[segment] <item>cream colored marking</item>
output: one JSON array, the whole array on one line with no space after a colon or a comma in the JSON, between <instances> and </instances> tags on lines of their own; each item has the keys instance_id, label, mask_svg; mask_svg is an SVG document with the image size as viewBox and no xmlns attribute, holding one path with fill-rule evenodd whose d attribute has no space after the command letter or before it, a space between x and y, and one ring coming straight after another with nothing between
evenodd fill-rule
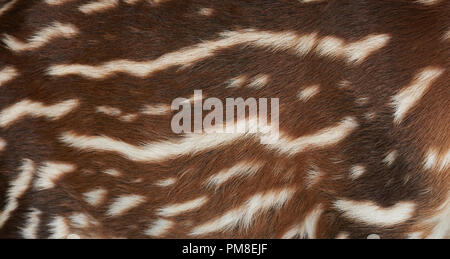
<instances>
[{"instance_id":1,"label":"cream colored marking","mask_svg":"<svg viewBox=\"0 0 450 259\"><path fill-rule=\"evenodd\" d=\"M4 209L0 213L0 229L2 228L9 218L11 214L19 207L19 200L25 193L28 189L32 180L35 171L35 167L33 162L28 159L24 159L20 168L20 172L16 178L10 182L8 191L6 193L6 201Z\"/></svg>"},{"instance_id":2,"label":"cream colored marking","mask_svg":"<svg viewBox=\"0 0 450 259\"><path fill-rule=\"evenodd\" d=\"M297 238L304 239L308 238L309 239L313 239L317 238L317 226L320 218L322 214L323 210L321 205L319 205L311 211L305 218L301 224L298 224L294 226L281 237L284 239L288 239Z\"/></svg>"},{"instance_id":3,"label":"cream colored marking","mask_svg":"<svg viewBox=\"0 0 450 259\"><path fill-rule=\"evenodd\" d=\"M208 200L207 196L203 196L198 198L181 203L179 203L167 205L163 207L158 210L157 215L166 217L170 217L174 216L190 211L197 209L204 205Z\"/></svg>"},{"instance_id":4,"label":"cream colored marking","mask_svg":"<svg viewBox=\"0 0 450 259\"><path fill-rule=\"evenodd\" d=\"M417 74L412 82L407 86L401 89L392 99L392 105L395 109L394 116L394 121L396 124L400 124L406 115L419 101L436 79L440 77L443 73L445 69L441 68L427 67Z\"/></svg>"},{"instance_id":5,"label":"cream colored marking","mask_svg":"<svg viewBox=\"0 0 450 259\"><path fill-rule=\"evenodd\" d=\"M114 200L114 201L110 206L107 212L107 216L114 217L119 216L123 214L145 202L145 197L140 195L122 195Z\"/></svg>"},{"instance_id":6,"label":"cream colored marking","mask_svg":"<svg viewBox=\"0 0 450 259\"><path fill-rule=\"evenodd\" d=\"M95 188L94 190L87 192L83 194L84 200L89 204L94 207L98 206L103 202L106 197L107 193L108 193L106 189L100 188Z\"/></svg>"},{"instance_id":7,"label":"cream colored marking","mask_svg":"<svg viewBox=\"0 0 450 259\"><path fill-rule=\"evenodd\" d=\"M371 35L367 36L361 40L347 44L343 53L349 63L354 63L358 64L362 62L370 55L374 52L386 46L390 39L390 36L386 34L379 34L375 35Z\"/></svg>"},{"instance_id":8,"label":"cream colored marking","mask_svg":"<svg viewBox=\"0 0 450 259\"><path fill-rule=\"evenodd\" d=\"M247 77L243 75L230 79L227 83L227 88L237 88L242 87L245 83L247 79Z\"/></svg>"},{"instance_id":9,"label":"cream colored marking","mask_svg":"<svg viewBox=\"0 0 450 259\"><path fill-rule=\"evenodd\" d=\"M250 198L242 205L237 208L230 210L224 214L210 220L203 224L192 229L189 235L197 236L207 234L213 232L224 232L232 229L236 227L241 227L247 230L253 223L255 217L262 212L271 209L279 209L292 197L295 191L291 188L285 188L283 189L278 189L260 193L254 195Z\"/></svg>"},{"instance_id":10,"label":"cream colored marking","mask_svg":"<svg viewBox=\"0 0 450 259\"><path fill-rule=\"evenodd\" d=\"M0 127L7 127L26 116L37 117L45 117L50 120L55 120L59 119L67 114L76 108L79 104L78 100L74 99L67 100L53 105L46 106L39 102L34 102L30 100L26 99L7 107L0 112Z\"/></svg>"},{"instance_id":11,"label":"cream colored marking","mask_svg":"<svg viewBox=\"0 0 450 259\"><path fill-rule=\"evenodd\" d=\"M385 208L378 206L374 202L370 201L358 201L346 200L342 199L334 202L334 207L342 212L345 217L371 225L384 226L384 227L393 226L402 223L406 221L412 217L414 213L416 208L416 204L412 202L399 202L391 207Z\"/></svg>"},{"instance_id":12,"label":"cream colored marking","mask_svg":"<svg viewBox=\"0 0 450 259\"><path fill-rule=\"evenodd\" d=\"M29 210L31 211L27 213L26 218L25 226L21 228L21 232L22 238L27 239L34 239L38 238L38 230L40 222L40 217L42 213L40 210L33 208Z\"/></svg>"},{"instance_id":13,"label":"cream colored marking","mask_svg":"<svg viewBox=\"0 0 450 259\"><path fill-rule=\"evenodd\" d=\"M126 122L132 122L136 120L138 116L137 114L133 114L129 113L119 117L119 120Z\"/></svg>"},{"instance_id":14,"label":"cream colored marking","mask_svg":"<svg viewBox=\"0 0 450 259\"><path fill-rule=\"evenodd\" d=\"M427 152L425 156L424 162L424 168L425 170L429 170L433 169L439 172L441 171L445 171L450 165L450 149L449 149L445 152L439 153L437 149L435 148L430 148Z\"/></svg>"},{"instance_id":15,"label":"cream colored marking","mask_svg":"<svg viewBox=\"0 0 450 259\"><path fill-rule=\"evenodd\" d=\"M354 180L358 178L363 175L366 171L366 168L364 166L357 164L359 165L355 165L350 168L350 178Z\"/></svg>"},{"instance_id":16,"label":"cream colored marking","mask_svg":"<svg viewBox=\"0 0 450 259\"><path fill-rule=\"evenodd\" d=\"M116 177L120 177L122 174L119 170L115 169L108 169L104 171L102 171L106 174Z\"/></svg>"},{"instance_id":17,"label":"cream colored marking","mask_svg":"<svg viewBox=\"0 0 450 259\"><path fill-rule=\"evenodd\" d=\"M268 84L269 80L269 76L264 74L260 74L256 76L251 80L251 81L248 86L249 86L250 88L259 89L263 87Z\"/></svg>"},{"instance_id":18,"label":"cream colored marking","mask_svg":"<svg viewBox=\"0 0 450 259\"><path fill-rule=\"evenodd\" d=\"M442 37L442 40L446 41L450 40L450 29L448 29L444 34Z\"/></svg>"},{"instance_id":19,"label":"cream colored marking","mask_svg":"<svg viewBox=\"0 0 450 259\"><path fill-rule=\"evenodd\" d=\"M210 8L201 8L198 12L199 15L206 16L211 16L214 12L214 10Z\"/></svg>"},{"instance_id":20,"label":"cream colored marking","mask_svg":"<svg viewBox=\"0 0 450 259\"><path fill-rule=\"evenodd\" d=\"M377 234L370 234L365 238L368 239L381 239L381 237Z\"/></svg>"},{"instance_id":21,"label":"cream colored marking","mask_svg":"<svg viewBox=\"0 0 450 259\"><path fill-rule=\"evenodd\" d=\"M89 226L90 224L89 219L87 215L83 213L75 213L70 216L71 225L77 228L85 228Z\"/></svg>"},{"instance_id":22,"label":"cream colored marking","mask_svg":"<svg viewBox=\"0 0 450 259\"><path fill-rule=\"evenodd\" d=\"M120 109L108 106L100 106L96 107L96 112L105 114L111 116L118 116L122 114L122 111Z\"/></svg>"},{"instance_id":23,"label":"cream colored marking","mask_svg":"<svg viewBox=\"0 0 450 259\"><path fill-rule=\"evenodd\" d=\"M60 5L70 2L75 0L45 0L45 2L49 5Z\"/></svg>"},{"instance_id":24,"label":"cream colored marking","mask_svg":"<svg viewBox=\"0 0 450 259\"><path fill-rule=\"evenodd\" d=\"M369 35L360 40L355 42L347 43L342 39L332 36L326 36L320 40L317 45L316 50L319 55L328 56L332 58L344 57L348 63L353 63L358 64L364 61L369 55L378 50L382 48L389 42L390 36L386 34L377 34L375 35Z\"/></svg>"},{"instance_id":25,"label":"cream colored marking","mask_svg":"<svg viewBox=\"0 0 450 259\"><path fill-rule=\"evenodd\" d=\"M19 0L11 0L11 1L3 5L0 9L0 17L12 8L18 1Z\"/></svg>"},{"instance_id":26,"label":"cream colored marking","mask_svg":"<svg viewBox=\"0 0 450 259\"><path fill-rule=\"evenodd\" d=\"M214 186L217 188L224 183L228 181L232 178L239 177L248 177L254 174L259 171L263 164L259 163L250 162L244 161L246 162L240 162L236 164L230 168L224 169L217 173L209 177L204 183L207 186Z\"/></svg>"},{"instance_id":27,"label":"cream colored marking","mask_svg":"<svg viewBox=\"0 0 450 259\"><path fill-rule=\"evenodd\" d=\"M437 150L433 149L430 149L427 153L425 158L424 165L424 169L427 170L431 169L436 166L437 159L438 153L437 155Z\"/></svg>"},{"instance_id":28,"label":"cream colored marking","mask_svg":"<svg viewBox=\"0 0 450 259\"><path fill-rule=\"evenodd\" d=\"M149 236L158 237L159 237L165 234L169 230L173 227L174 223L175 222L165 219L161 218L157 220L156 220L150 228L145 231L145 234Z\"/></svg>"},{"instance_id":29,"label":"cream colored marking","mask_svg":"<svg viewBox=\"0 0 450 259\"><path fill-rule=\"evenodd\" d=\"M11 66L6 66L0 70L0 87L4 84L12 80L18 76L19 74L19 73L16 68L15 68Z\"/></svg>"},{"instance_id":30,"label":"cream colored marking","mask_svg":"<svg viewBox=\"0 0 450 259\"><path fill-rule=\"evenodd\" d=\"M95 0L85 4L81 5L78 9L85 14L89 15L92 14L106 11L113 8L118 6L119 4L119 0Z\"/></svg>"},{"instance_id":31,"label":"cream colored marking","mask_svg":"<svg viewBox=\"0 0 450 259\"><path fill-rule=\"evenodd\" d=\"M176 178L175 177L171 177L169 178L163 179L155 183L155 185L162 187L167 187L174 184L176 182Z\"/></svg>"},{"instance_id":32,"label":"cream colored marking","mask_svg":"<svg viewBox=\"0 0 450 259\"><path fill-rule=\"evenodd\" d=\"M276 149L280 153L288 155L293 155L308 149L313 149L322 148L337 144L344 139L349 135L358 127L358 123L356 122L355 118L351 117L346 117L340 122L336 125L326 128L322 129L315 133L310 135L300 137L296 139L290 140L281 136L279 140L276 143L269 145L272 149Z\"/></svg>"},{"instance_id":33,"label":"cream colored marking","mask_svg":"<svg viewBox=\"0 0 450 259\"><path fill-rule=\"evenodd\" d=\"M166 115L171 113L171 108L169 105L165 104L158 104L154 105L145 105L141 112L146 115L155 115L153 116L162 115Z\"/></svg>"},{"instance_id":34,"label":"cream colored marking","mask_svg":"<svg viewBox=\"0 0 450 259\"><path fill-rule=\"evenodd\" d=\"M252 119L237 122L237 128L250 124L249 131L241 133L236 133L224 134L220 133L186 134L185 138L174 140L169 140L141 146L136 146L104 136L80 136L70 132L66 132L61 135L60 140L72 147L83 150L109 151L118 153L127 158L134 161L162 161L183 155L196 153L212 149L218 146L225 145L246 137L255 137L260 139L265 136L260 133L248 133L258 125L257 120ZM286 155L294 155L305 150L324 148L338 143L344 139L358 127L358 124L353 117L347 117L334 126L322 129L314 134L293 139L280 133L280 139L273 143L269 144L264 144L264 147ZM234 129L231 125L230 130Z\"/></svg>"},{"instance_id":35,"label":"cream colored marking","mask_svg":"<svg viewBox=\"0 0 450 259\"><path fill-rule=\"evenodd\" d=\"M55 162L45 162L37 171L37 178L34 185L35 189L40 191L43 190L54 188L61 177L62 178L66 174L74 171L76 168L74 165L65 163Z\"/></svg>"},{"instance_id":36,"label":"cream colored marking","mask_svg":"<svg viewBox=\"0 0 450 259\"><path fill-rule=\"evenodd\" d=\"M340 232L336 237L335 239L348 239L350 236L350 234L346 232Z\"/></svg>"},{"instance_id":37,"label":"cream colored marking","mask_svg":"<svg viewBox=\"0 0 450 259\"><path fill-rule=\"evenodd\" d=\"M49 232L52 234L48 237L51 239L62 239L66 238L69 234L69 227L67 223L65 218L61 216L57 216L53 218L53 220L48 224L49 228Z\"/></svg>"},{"instance_id":38,"label":"cream colored marking","mask_svg":"<svg viewBox=\"0 0 450 259\"><path fill-rule=\"evenodd\" d=\"M94 79L99 79L108 77L118 72L126 73L138 77L146 77L153 73L167 69L174 66L178 66L185 68L190 66L201 60L214 56L219 51L242 44L248 44L252 46L272 49L274 51L279 51L292 50L297 54L302 56L306 54L313 48L316 38L316 34L303 36L298 35L292 32L277 32L250 30L243 30L241 31L233 31L223 32L218 40L210 40L169 53L163 55L155 60L140 62L125 60L115 60L96 66L76 64L64 64L51 66L48 70L48 74L54 76L79 75Z\"/></svg>"},{"instance_id":39,"label":"cream colored marking","mask_svg":"<svg viewBox=\"0 0 450 259\"><path fill-rule=\"evenodd\" d=\"M416 2L420 4L427 5L427 6L436 4L440 2L440 0L416 0Z\"/></svg>"},{"instance_id":40,"label":"cream colored marking","mask_svg":"<svg viewBox=\"0 0 450 259\"><path fill-rule=\"evenodd\" d=\"M146 77L153 73L167 69L174 66L178 66L181 68L186 68L200 61L213 56L219 51L234 47L238 45L245 44L253 47L266 48L273 51L289 51L301 57L310 52L314 47L317 41L317 33L302 35L289 31L281 32L261 31L250 29L247 30L227 31L220 34L219 39L207 41L191 46L183 48L177 51L165 54L154 60L141 62L126 60L114 60L96 66L77 64L62 64L49 67L48 74L54 76L79 75L94 79L99 79L108 77L119 72L126 73L138 77ZM328 41L329 37L325 37L325 41L321 41L324 46L318 49L319 53L325 51L326 54L333 57L340 56L347 58L347 62L354 63L358 63L362 61L373 52L384 46L389 38L387 35L382 34L380 35L370 35L359 41L345 45L345 43L342 48L333 46ZM332 48L331 52L326 48ZM344 41L338 39L339 43Z\"/></svg>"},{"instance_id":41,"label":"cream colored marking","mask_svg":"<svg viewBox=\"0 0 450 259\"><path fill-rule=\"evenodd\" d=\"M299 92L298 97L301 101L305 102L309 100L311 98L316 95L320 92L320 87L317 85L311 85L313 86L309 86L303 89Z\"/></svg>"},{"instance_id":42,"label":"cream colored marking","mask_svg":"<svg viewBox=\"0 0 450 259\"><path fill-rule=\"evenodd\" d=\"M393 150L389 152L383 160L383 161L387 166L391 166L396 159L398 155L398 154L397 150Z\"/></svg>"},{"instance_id":43,"label":"cream colored marking","mask_svg":"<svg viewBox=\"0 0 450 259\"><path fill-rule=\"evenodd\" d=\"M78 28L71 24L63 24L59 22L55 22L38 32L29 39L27 43L25 43L10 35L4 34L3 42L6 46L6 47L15 52L19 52L35 50L40 48L48 44L53 40L57 38L71 38L79 33Z\"/></svg>"}]
</instances>

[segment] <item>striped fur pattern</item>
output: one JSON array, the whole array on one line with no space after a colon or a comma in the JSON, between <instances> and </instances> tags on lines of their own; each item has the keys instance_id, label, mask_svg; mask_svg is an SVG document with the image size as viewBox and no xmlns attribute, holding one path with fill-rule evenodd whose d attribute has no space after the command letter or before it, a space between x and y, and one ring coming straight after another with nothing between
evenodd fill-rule
<instances>
[{"instance_id":1,"label":"striped fur pattern","mask_svg":"<svg viewBox=\"0 0 450 259\"><path fill-rule=\"evenodd\" d=\"M0 238L365 238L374 234L382 238L450 238L450 114L449 69L450 2L446 0L395 0L377 1L321 0L1 0L0 5ZM257 134L173 133L170 122L175 113L170 104L177 97L191 98L197 88L206 97L225 98L279 98L279 118L280 138L272 143L262 145Z\"/></svg>"}]
</instances>

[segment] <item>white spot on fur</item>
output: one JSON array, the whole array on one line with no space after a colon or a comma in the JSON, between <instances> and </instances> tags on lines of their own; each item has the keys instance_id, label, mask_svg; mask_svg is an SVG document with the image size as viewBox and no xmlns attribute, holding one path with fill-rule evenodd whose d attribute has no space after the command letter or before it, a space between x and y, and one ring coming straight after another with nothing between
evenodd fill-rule
<instances>
[{"instance_id":1,"label":"white spot on fur","mask_svg":"<svg viewBox=\"0 0 450 259\"><path fill-rule=\"evenodd\" d=\"M174 184L176 182L176 178L172 177L168 178L167 178L159 181L154 184L161 187L167 187Z\"/></svg>"},{"instance_id":2,"label":"white spot on fur","mask_svg":"<svg viewBox=\"0 0 450 259\"><path fill-rule=\"evenodd\" d=\"M35 169L34 163L28 159L24 159L20 168L20 172L16 178L10 182L8 190L6 194L6 199L7 197L5 208L0 213L0 230L9 218L12 212L13 212L18 208L19 204L19 200L25 193L29 187L32 180Z\"/></svg>"},{"instance_id":3,"label":"white spot on fur","mask_svg":"<svg viewBox=\"0 0 450 259\"><path fill-rule=\"evenodd\" d=\"M34 187L38 190L42 190L54 188L56 185L56 183L62 176L75 170L75 166L65 163L50 162L46 162L37 170L37 178Z\"/></svg>"},{"instance_id":4,"label":"white spot on fur","mask_svg":"<svg viewBox=\"0 0 450 259\"><path fill-rule=\"evenodd\" d=\"M383 160L383 161L387 166L391 166L396 159L398 155L398 154L397 150L392 150L394 151L390 151Z\"/></svg>"},{"instance_id":5,"label":"white spot on fur","mask_svg":"<svg viewBox=\"0 0 450 259\"><path fill-rule=\"evenodd\" d=\"M71 24L63 24L59 22L54 22L53 24L45 28L38 32L29 39L27 43L23 43L23 42L10 35L6 34L4 36L3 42L6 46L6 47L15 52L31 51L32 50L38 49L46 45L56 38L71 38L78 34L78 28Z\"/></svg>"},{"instance_id":6,"label":"white spot on fur","mask_svg":"<svg viewBox=\"0 0 450 259\"><path fill-rule=\"evenodd\" d=\"M427 153L425 157L424 164L424 168L425 170L429 170L434 169L438 171L443 171L449 167L450 163L450 149L446 150L448 151L442 154L438 152L438 150L434 148L430 148Z\"/></svg>"},{"instance_id":7,"label":"white spot on fur","mask_svg":"<svg viewBox=\"0 0 450 259\"><path fill-rule=\"evenodd\" d=\"M247 229L252 225L255 217L262 212L273 208L277 209L281 207L294 195L294 190L291 188L274 190L254 195L245 202L239 207L231 210L222 215L215 218L203 224L192 229L190 235L197 236L219 231L223 232L238 226Z\"/></svg>"},{"instance_id":8,"label":"white spot on fur","mask_svg":"<svg viewBox=\"0 0 450 259\"><path fill-rule=\"evenodd\" d=\"M1 16L11 9L17 2L19 0L11 0L11 1L3 5L0 9L0 16Z\"/></svg>"},{"instance_id":9,"label":"white spot on fur","mask_svg":"<svg viewBox=\"0 0 450 259\"><path fill-rule=\"evenodd\" d=\"M96 112L102 113L111 116L117 116L121 115L122 111L120 109L108 106L100 106L96 107Z\"/></svg>"},{"instance_id":10,"label":"white spot on fur","mask_svg":"<svg viewBox=\"0 0 450 259\"><path fill-rule=\"evenodd\" d=\"M115 200L110 206L107 212L107 216L114 217L119 216L128 211L138 206L144 202L145 202L145 197L140 195L123 195L116 199Z\"/></svg>"},{"instance_id":11,"label":"white spot on fur","mask_svg":"<svg viewBox=\"0 0 450 259\"><path fill-rule=\"evenodd\" d=\"M78 106L78 100L73 99L64 101L53 105L46 106L39 102L35 102L25 99L6 108L0 112L0 127L8 127L14 122L21 119L26 116L37 117L45 117L51 120L55 120L59 119L64 116L70 112Z\"/></svg>"},{"instance_id":12,"label":"white spot on fur","mask_svg":"<svg viewBox=\"0 0 450 259\"><path fill-rule=\"evenodd\" d=\"M442 37L442 40L446 41L450 40L450 29L446 31Z\"/></svg>"},{"instance_id":13,"label":"white spot on fur","mask_svg":"<svg viewBox=\"0 0 450 259\"><path fill-rule=\"evenodd\" d=\"M49 5L60 5L70 2L75 0L45 0L45 4L46 3Z\"/></svg>"},{"instance_id":14,"label":"white spot on fur","mask_svg":"<svg viewBox=\"0 0 450 259\"><path fill-rule=\"evenodd\" d=\"M19 73L16 68L15 68L11 66L6 66L0 70L0 86L12 80L18 76L19 74Z\"/></svg>"},{"instance_id":15,"label":"white spot on fur","mask_svg":"<svg viewBox=\"0 0 450 259\"><path fill-rule=\"evenodd\" d=\"M118 170L116 169L108 169L104 171L104 173L110 175L114 177L119 177L123 174Z\"/></svg>"},{"instance_id":16,"label":"white spot on fur","mask_svg":"<svg viewBox=\"0 0 450 259\"><path fill-rule=\"evenodd\" d=\"M248 177L254 174L261 168L262 164L260 163L245 162L236 163L233 167L222 170L216 174L213 175L206 180L205 183L208 186L215 186L216 188L232 178L237 177Z\"/></svg>"},{"instance_id":17,"label":"white spot on fur","mask_svg":"<svg viewBox=\"0 0 450 259\"><path fill-rule=\"evenodd\" d=\"M237 88L242 87L245 83L247 79L247 77L243 75L230 79L227 83L227 88Z\"/></svg>"},{"instance_id":18,"label":"white spot on fur","mask_svg":"<svg viewBox=\"0 0 450 259\"><path fill-rule=\"evenodd\" d=\"M169 140L141 146L136 146L104 136L79 136L71 132L63 133L59 140L75 148L86 150L108 151L118 153L125 157L134 161L162 161L186 154L194 154L198 152L209 150L219 146L231 143L236 140L246 137L257 137L261 140L265 135L260 133L250 134L251 130L258 131L254 129L258 124L257 120L252 119L248 120L240 121L235 125L230 126L231 132L235 128L244 127L250 124L249 131L233 133L231 134L213 133L195 134L196 133L187 134L183 139ZM278 152L282 154L292 155L310 149L323 148L338 143L345 138L359 126L354 117L347 117L337 124L337 125L323 129L314 134L293 139L281 135L279 140L264 145L264 147ZM227 132L227 127L224 132Z\"/></svg>"},{"instance_id":19,"label":"white spot on fur","mask_svg":"<svg viewBox=\"0 0 450 259\"><path fill-rule=\"evenodd\" d=\"M255 76L249 84L248 86L255 89L259 89L265 86L269 81L269 76L264 74L260 74L256 76Z\"/></svg>"},{"instance_id":20,"label":"white spot on fur","mask_svg":"<svg viewBox=\"0 0 450 259\"><path fill-rule=\"evenodd\" d=\"M318 85L314 85L305 88L299 92L298 97L301 100L305 102L307 101L314 96L320 92L320 88Z\"/></svg>"},{"instance_id":21,"label":"white spot on fur","mask_svg":"<svg viewBox=\"0 0 450 259\"><path fill-rule=\"evenodd\" d=\"M104 200L106 196L107 192L108 191L102 188L97 188L93 190L85 193L83 195L85 201L92 206L97 206L101 204Z\"/></svg>"},{"instance_id":22,"label":"white spot on fur","mask_svg":"<svg viewBox=\"0 0 450 259\"><path fill-rule=\"evenodd\" d=\"M416 0L416 2L420 4L427 5L427 6L436 4L440 2L440 0Z\"/></svg>"},{"instance_id":23,"label":"white spot on fur","mask_svg":"<svg viewBox=\"0 0 450 259\"><path fill-rule=\"evenodd\" d=\"M400 202L390 207L386 208L381 207L370 201L359 201L343 200L339 200L334 203L334 207L342 212L345 217L371 225L383 226L386 227L391 226L405 222L413 216L416 206L416 204L412 202Z\"/></svg>"},{"instance_id":24,"label":"white spot on fur","mask_svg":"<svg viewBox=\"0 0 450 259\"><path fill-rule=\"evenodd\" d=\"M335 239L348 239L350 235L349 233L345 232L340 232L336 237Z\"/></svg>"},{"instance_id":25,"label":"white spot on fur","mask_svg":"<svg viewBox=\"0 0 450 259\"><path fill-rule=\"evenodd\" d=\"M138 77L146 77L153 73L164 70L174 66L179 66L183 68L189 67L197 62L213 56L219 51L242 44L247 44L256 47L269 48L274 51L287 50L292 50L298 55L306 55L313 47L315 42L316 34L301 36L291 32L277 32L250 30L240 30L223 32L219 39L207 41L172 52L165 54L154 60L141 62L126 60L115 60L96 66L76 64L64 64L51 66L48 70L48 74L54 76L62 76L75 74L94 79L99 79L108 77L118 72L126 73Z\"/></svg>"},{"instance_id":26,"label":"white spot on fur","mask_svg":"<svg viewBox=\"0 0 450 259\"><path fill-rule=\"evenodd\" d=\"M435 166L437 158L437 151L434 149L430 149L427 154L424 163L424 169L427 170L431 169Z\"/></svg>"},{"instance_id":27,"label":"white spot on fur","mask_svg":"<svg viewBox=\"0 0 450 259\"><path fill-rule=\"evenodd\" d=\"M378 50L386 46L390 39L390 36L386 34L379 34L375 35L370 35L359 41L348 44L345 48L344 55L349 63L354 63L358 64L364 61L369 55Z\"/></svg>"},{"instance_id":28,"label":"white spot on fur","mask_svg":"<svg viewBox=\"0 0 450 259\"><path fill-rule=\"evenodd\" d=\"M440 68L427 67L415 76L415 79L407 86L399 91L392 99L392 105L395 109L394 116L394 122L398 124L402 122L403 119L412 107L414 107L422 97L437 78L443 73L444 69Z\"/></svg>"},{"instance_id":29,"label":"white spot on fur","mask_svg":"<svg viewBox=\"0 0 450 259\"><path fill-rule=\"evenodd\" d=\"M315 133L307 136L303 136L296 139L291 140L281 137L275 144L267 145L283 154L289 155L293 155L297 153L301 152L307 149L311 149L322 148L336 144L343 140L357 128L358 124L353 117L347 117L337 124L337 125L322 129Z\"/></svg>"},{"instance_id":30,"label":"white spot on fur","mask_svg":"<svg viewBox=\"0 0 450 259\"><path fill-rule=\"evenodd\" d=\"M388 42L390 38L387 34L378 34L376 35L370 35L358 41L346 44L344 40L333 36L326 36L321 39L318 43L316 49L319 55L331 57L331 58L344 57L348 63L353 63L358 64L362 62L371 54L381 48L385 46Z\"/></svg>"},{"instance_id":31,"label":"white spot on fur","mask_svg":"<svg viewBox=\"0 0 450 259\"><path fill-rule=\"evenodd\" d=\"M284 234L282 238L284 239L288 239L297 238L304 239L308 238L309 239L313 239L317 238L316 234L317 226L318 222L323 211L322 206L319 205L310 212L305 218L301 224L298 224L294 226L288 231Z\"/></svg>"},{"instance_id":32,"label":"white spot on fur","mask_svg":"<svg viewBox=\"0 0 450 259\"><path fill-rule=\"evenodd\" d=\"M69 234L69 227L67 223L65 218L61 216L57 216L48 224L49 228L48 230L52 234L48 237L51 239L65 239Z\"/></svg>"},{"instance_id":33,"label":"white spot on fur","mask_svg":"<svg viewBox=\"0 0 450 259\"><path fill-rule=\"evenodd\" d=\"M21 234L24 239L34 239L38 238L38 235L37 235L40 222L40 217L42 213L40 210L33 208L26 215L26 219L25 226L21 228Z\"/></svg>"},{"instance_id":34,"label":"white spot on fur","mask_svg":"<svg viewBox=\"0 0 450 259\"><path fill-rule=\"evenodd\" d=\"M206 16L211 16L214 12L214 10L210 8L202 8L198 11L199 15Z\"/></svg>"},{"instance_id":35,"label":"white spot on fur","mask_svg":"<svg viewBox=\"0 0 450 259\"><path fill-rule=\"evenodd\" d=\"M132 122L136 120L138 116L137 114L133 114L129 113L131 114L127 114L119 117L119 120L126 122Z\"/></svg>"},{"instance_id":36,"label":"white spot on fur","mask_svg":"<svg viewBox=\"0 0 450 259\"><path fill-rule=\"evenodd\" d=\"M350 168L350 178L352 179L356 179L358 178L366 172L366 170L364 166L360 165L355 165Z\"/></svg>"},{"instance_id":37,"label":"white spot on fur","mask_svg":"<svg viewBox=\"0 0 450 259\"><path fill-rule=\"evenodd\" d=\"M335 58L341 55L345 49L345 45L344 40L338 38L333 36L328 36L321 38L317 45L316 50L317 51L319 55L332 57Z\"/></svg>"},{"instance_id":38,"label":"white spot on fur","mask_svg":"<svg viewBox=\"0 0 450 259\"><path fill-rule=\"evenodd\" d=\"M90 223L89 224L89 219L87 215L83 213L75 213L70 216L70 220L73 226L77 228L84 228L88 227Z\"/></svg>"},{"instance_id":39,"label":"white spot on fur","mask_svg":"<svg viewBox=\"0 0 450 259\"><path fill-rule=\"evenodd\" d=\"M147 105L142 109L142 113L146 115L155 115L153 116L161 115L165 115L170 114L171 110L170 106L166 104L157 104L155 105Z\"/></svg>"},{"instance_id":40,"label":"white spot on fur","mask_svg":"<svg viewBox=\"0 0 450 259\"><path fill-rule=\"evenodd\" d=\"M377 234L371 234L367 236L366 239L381 239L381 237Z\"/></svg>"},{"instance_id":41,"label":"white spot on fur","mask_svg":"<svg viewBox=\"0 0 450 259\"><path fill-rule=\"evenodd\" d=\"M181 203L167 205L162 208L158 210L157 215L168 217L175 216L185 212L194 210L199 208L205 204L208 200L207 196L203 196L198 198Z\"/></svg>"},{"instance_id":42,"label":"white spot on fur","mask_svg":"<svg viewBox=\"0 0 450 259\"><path fill-rule=\"evenodd\" d=\"M158 237L162 236L163 235L174 225L173 221L172 221L165 219L161 219L163 218L156 220L150 228L145 231L145 234L149 236Z\"/></svg>"},{"instance_id":43,"label":"white spot on fur","mask_svg":"<svg viewBox=\"0 0 450 259\"><path fill-rule=\"evenodd\" d=\"M118 6L119 2L119 0L95 0L97 1L92 1L86 4L81 5L78 9L85 14L89 15L94 13L103 12Z\"/></svg>"}]
</instances>

